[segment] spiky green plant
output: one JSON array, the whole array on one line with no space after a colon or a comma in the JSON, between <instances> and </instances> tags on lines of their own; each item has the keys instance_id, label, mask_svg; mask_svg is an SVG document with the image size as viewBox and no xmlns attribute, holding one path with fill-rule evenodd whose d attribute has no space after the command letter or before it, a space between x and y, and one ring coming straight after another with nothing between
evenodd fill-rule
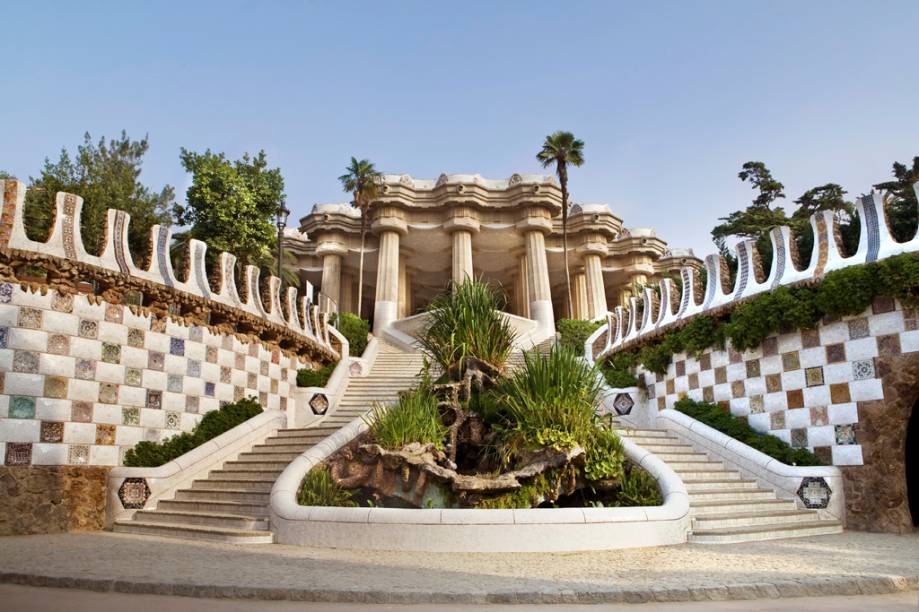
<instances>
[{"instance_id":1,"label":"spiky green plant","mask_svg":"<svg viewBox=\"0 0 919 612\"><path fill-rule=\"evenodd\" d=\"M482 281L467 280L461 283L453 285L451 290L435 298L428 307L429 323L418 339L423 351L455 380L465 372L467 360L473 357L500 369L505 365L512 349L515 333L508 319L500 311L504 304L495 288Z\"/></svg>"},{"instance_id":2,"label":"spiky green plant","mask_svg":"<svg viewBox=\"0 0 919 612\"><path fill-rule=\"evenodd\" d=\"M323 464L312 469L305 477L298 493L298 504L306 506L341 506L352 507L356 505L352 498L351 492L340 487L333 479L328 467Z\"/></svg>"},{"instance_id":3,"label":"spiky green plant","mask_svg":"<svg viewBox=\"0 0 919 612\"><path fill-rule=\"evenodd\" d=\"M443 449L447 428L441 421L437 405L437 401L428 388L422 386L400 396L397 402L390 407L377 403L373 408L371 418L367 418L370 433L374 440L384 448L397 449L413 442L424 444L432 444L439 449Z\"/></svg>"}]
</instances>

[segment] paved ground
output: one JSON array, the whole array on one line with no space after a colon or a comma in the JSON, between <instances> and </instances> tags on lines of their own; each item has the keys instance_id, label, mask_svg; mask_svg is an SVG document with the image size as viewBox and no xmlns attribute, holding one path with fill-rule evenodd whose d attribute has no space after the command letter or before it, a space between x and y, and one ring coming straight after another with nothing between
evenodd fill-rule
<instances>
[{"instance_id":1,"label":"paved ground","mask_svg":"<svg viewBox=\"0 0 919 612\"><path fill-rule=\"evenodd\" d=\"M437 610L443 612L516 612L528 606L500 605L410 605L317 603L297 602L258 602L239 600L198 599L183 597L113 593L105 593L7 585L0 585L0 609L22 612L58 612L65 601L67 612L124 612L127 608L155 612L333 612L341 612L359 610L366 612L423 612L427 610ZM791 610L798 612L863 612L867 610L882 612L916 612L918 594L913 591L885 595L714 602L652 603L642 605L638 608L630 604L572 605L551 605L551 612L737 612L742 611L773 612Z\"/></svg>"},{"instance_id":2,"label":"paved ground","mask_svg":"<svg viewBox=\"0 0 919 612\"><path fill-rule=\"evenodd\" d=\"M73 586L93 590L223 597L343 602L404 603L600 603L768 598L819 595L858 595L915 589L919 566L919 534L904 536L850 532L839 535L739 545L691 545L593 553L549 554L421 554L310 549L275 545L243 546L195 543L149 537L104 533L11 537L0 539L0 582L46 586Z\"/></svg>"}]
</instances>

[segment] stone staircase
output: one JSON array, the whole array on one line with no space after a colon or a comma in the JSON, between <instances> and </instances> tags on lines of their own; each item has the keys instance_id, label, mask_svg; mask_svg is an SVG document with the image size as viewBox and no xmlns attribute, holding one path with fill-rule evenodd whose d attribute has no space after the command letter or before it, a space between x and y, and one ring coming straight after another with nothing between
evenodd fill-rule
<instances>
[{"instance_id":1,"label":"stone staircase","mask_svg":"<svg viewBox=\"0 0 919 612\"><path fill-rule=\"evenodd\" d=\"M334 411L314 425L305 428L281 430L215 470L210 471L205 478L194 480L189 488L177 490L173 499L159 501L154 509L138 510L131 519L115 521L113 528L116 532L142 534L243 544L272 543L273 535L269 528L269 501L270 491L276 479L292 460L354 419L369 411L374 401L390 402L396 400L398 392L416 385L422 364L421 354L404 352L383 343L368 377L351 379L342 399Z\"/></svg>"},{"instance_id":2,"label":"stone staircase","mask_svg":"<svg viewBox=\"0 0 919 612\"><path fill-rule=\"evenodd\" d=\"M843 530L839 521L822 517L817 510L799 510L793 500L779 499L774 490L761 487L756 481L743 479L739 471L726 467L722 461L711 457L669 431L661 429L637 429L614 421L620 436L653 453L662 460L681 477L688 491L692 521L689 541L697 543L729 543L790 538L839 533Z\"/></svg>"}]
</instances>

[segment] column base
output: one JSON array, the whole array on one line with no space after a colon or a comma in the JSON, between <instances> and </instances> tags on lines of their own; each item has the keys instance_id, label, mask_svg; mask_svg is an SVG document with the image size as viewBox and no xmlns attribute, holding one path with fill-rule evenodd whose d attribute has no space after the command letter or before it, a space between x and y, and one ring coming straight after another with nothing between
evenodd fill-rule
<instances>
[{"instance_id":1,"label":"column base","mask_svg":"<svg viewBox=\"0 0 919 612\"><path fill-rule=\"evenodd\" d=\"M539 337L546 338L556 333L554 321L554 312L551 300L538 300L536 301L531 301L529 310L530 318L538 322Z\"/></svg>"},{"instance_id":2,"label":"column base","mask_svg":"<svg viewBox=\"0 0 919 612\"><path fill-rule=\"evenodd\" d=\"M393 301L376 301L374 305L374 317L373 334L379 337L390 324L398 319L398 303Z\"/></svg>"}]
</instances>

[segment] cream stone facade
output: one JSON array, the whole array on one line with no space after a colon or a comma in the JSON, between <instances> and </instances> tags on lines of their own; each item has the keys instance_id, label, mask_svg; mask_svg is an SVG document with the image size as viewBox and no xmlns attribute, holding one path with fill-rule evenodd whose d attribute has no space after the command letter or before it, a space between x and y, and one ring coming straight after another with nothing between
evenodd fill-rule
<instances>
[{"instance_id":1,"label":"cream stone facade","mask_svg":"<svg viewBox=\"0 0 919 612\"><path fill-rule=\"evenodd\" d=\"M379 333L393 322L419 312L450 284L466 278L482 278L501 287L506 295L510 314L536 321L544 335L553 332L557 318L600 319L616 306L628 303L637 287L678 274L681 267L701 268L701 261L688 249L672 249L648 227L627 229L606 204L572 204L569 220L569 256L571 271L573 312L567 312L561 214L561 191L553 176L515 174L508 179L492 180L476 175L442 175L434 181L403 175L384 175L380 196L372 205L366 242L362 316L372 317L374 330ZM296 253L302 278L320 287L320 304L324 309L357 312L360 247L360 212L348 204L318 204L301 221L299 237L306 233L308 240L291 240L286 246Z\"/></svg>"}]
</instances>

